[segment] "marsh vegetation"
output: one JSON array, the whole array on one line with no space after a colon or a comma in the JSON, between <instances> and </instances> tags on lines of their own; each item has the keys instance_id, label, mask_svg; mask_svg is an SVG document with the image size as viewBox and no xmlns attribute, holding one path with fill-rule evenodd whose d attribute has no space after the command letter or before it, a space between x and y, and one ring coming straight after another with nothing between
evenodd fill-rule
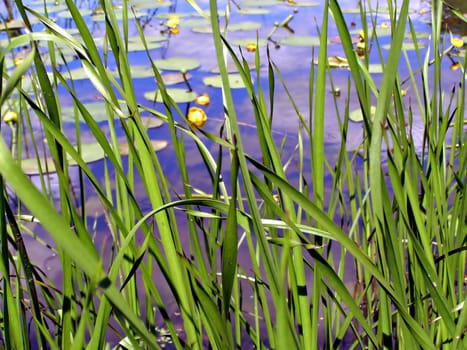
<instances>
[{"instance_id":1,"label":"marsh vegetation","mask_svg":"<svg viewBox=\"0 0 467 350\"><path fill-rule=\"evenodd\" d=\"M441 0L423 5L430 35L421 35L414 19L423 9L411 7L410 1L364 2L351 10L335 0L314 3L305 1L186 1L192 12L176 12L177 3L134 1L85 3L18 0L4 18L0 57L1 134L0 139L0 214L1 272L0 347L8 349L155 349L159 348L358 349L467 349L466 265L467 245L467 118L465 112L465 39L445 27ZM215 69L199 77L200 58L190 55L190 43L173 48L178 57L164 57L170 39L191 30L207 39L196 49L215 60ZM320 5L314 36L293 23L306 7ZM288 48L302 49L291 65L306 65L306 73L289 79L280 63ZM257 23L235 16L266 16L276 8L274 24L262 36ZM251 36L235 37L236 30L250 31ZM145 64L134 63L135 51ZM463 22L461 10L454 14Z\"/></svg>"}]
</instances>

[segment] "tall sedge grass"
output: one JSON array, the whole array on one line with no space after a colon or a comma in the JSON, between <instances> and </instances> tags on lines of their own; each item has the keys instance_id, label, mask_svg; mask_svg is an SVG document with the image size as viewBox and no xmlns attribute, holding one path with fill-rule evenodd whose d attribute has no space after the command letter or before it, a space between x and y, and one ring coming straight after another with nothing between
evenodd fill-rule
<instances>
[{"instance_id":1,"label":"tall sedge grass","mask_svg":"<svg viewBox=\"0 0 467 350\"><path fill-rule=\"evenodd\" d=\"M0 185L3 194L0 203L1 275L1 342L6 349L104 349L115 336L125 348L161 348L169 338L175 348L337 348L466 348L465 266L467 245L467 160L464 74L453 91L443 91L440 84L445 49L442 45L441 0L432 5L432 46L423 57L417 49L418 66L401 50L407 28L416 42L415 32L408 18L409 0L398 5L388 2L392 32L389 55L380 55L385 72L379 84L369 73L367 51L363 60L358 57L337 0L324 2L317 67L310 67L308 111L301 111L287 87L287 80L273 62L256 52L254 71L250 71L246 59L230 45L218 23L218 2L210 1L210 20L223 89L224 123L218 135L191 128L182 109L169 97L157 66L148 55L164 104L163 112L137 101L128 54L128 22L134 15L124 0L121 23L110 0L102 0L107 45L101 53L73 0L65 0L82 40L77 40L51 20L16 1L16 5L29 30L13 38L0 54L0 102L2 114L13 107L21 117L16 126L14 148L0 140ZM327 29L333 21L337 27L353 79L348 84L355 90L364 118L364 137L358 150L348 152L349 105L330 109L324 103L327 78L333 78L327 63ZM300 122L296 144L299 180L287 178L287 165L273 137L274 97L279 84L288 96ZM73 49L105 104L109 134L105 134L79 98L79 92L58 66L57 44ZM235 62L253 107L260 156L248 155L229 83L226 62L228 56ZM141 119L142 111L162 120L168 128L184 193L175 194ZM52 239L61 264L61 283L51 282L28 255L27 233L30 216ZM83 203L95 193L105 211L105 223L112 240L102 256ZM84 160L80 116L106 155L100 164L105 175L102 181ZM187 160L187 144L193 140L208 175L210 192L194 193ZM334 113L340 126L341 144L337 157L326 158L324 120ZM41 166L39 188L24 174L20 163L27 143ZM72 99L76 112L74 145L62 126L61 96ZM11 72L6 69L5 58L23 45L31 46L30 54ZM371 17L366 17L367 4L361 4L361 18L365 38L375 39L375 50L381 51ZM58 198L50 193L49 163L41 162L44 146L53 161L59 184ZM424 123L423 145L417 149L412 132L413 114L420 113ZM410 82L416 104L405 111L402 97L403 83ZM70 164L76 164L79 174L77 203L71 192ZM37 42L48 46L53 72L48 76ZM119 151L120 129L131 150L124 160ZM251 83L260 80L262 63L267 65L267 87ZM47 142L36 139L33 118L37 118ZM108 72L107 63L111 55L117 67L118 80ZM22 75L32 75L33 94L23 87ZM46 30L33 32L28 18L37 18ZM405 62L411 75L408 80L399 75L399 65ZM176 313L169 312L166 287L176 305ZM238 261L239 249L247 250L250 261ZM139 204L141 185L150 206ZM357 271L351 287L348 283L348 270ZM205 14L194 0L189 1L195 10ZM373 99L377 101L374 117L370 112ZM144 30L136 23L142 42ZM324 182L325 176L333 179L331 185ZM56 95L60 84L64 95Z\"/></svg>"}]
</instances>

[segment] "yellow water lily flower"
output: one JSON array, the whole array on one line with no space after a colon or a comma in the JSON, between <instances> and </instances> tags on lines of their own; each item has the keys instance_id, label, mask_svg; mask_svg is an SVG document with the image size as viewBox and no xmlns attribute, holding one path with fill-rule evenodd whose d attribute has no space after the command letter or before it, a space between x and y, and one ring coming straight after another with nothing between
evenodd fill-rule
<instances>
[{"instance_id":1,"label":"yellow water lily flower","mask_svg":"<svg viewBox=\"0 0 467 350\"><path fill-rule=\"evenodd\" d=\"M191 126L200 129L205 125L207 119L207 115L206 114L201 108L195 107L190 107L187 118Z\"/></svg>"},{"instance_id":2,"label":"yellow water lily flower","mask_svg":"<svg viewBox=\"0 0 467 350\"><path fill-rule=\"evenodd\" d=\"M181 32L180 31L179 27L172 27L174 28L170 28L170 34L173 35L177 35Z\"/></svg>"},{"instance_id":3,"label":"yellow water lily flower","mask_svg":"<svg viewBox=\"0 0 467 350\"><path fill-rule=\"evenodd\" d=\"M383 22L382 24L381 22L381 28L384 29L388 29L389 28L389 24L387 22Z\"/></svg>"},{"instance_id":4,"label":"yellow water lily flower","mask_svg":"<svg viewBox=\"0 0 467 350\"><path fill-rule=\"evenodd\" d=\"M16 112L9 110L4 116L4 118L3 118L6 123L17 123L18 119L18 116Z\"/></svg>"},{"instance_id":5,"label":"yellow water lily flower","mask_svg":"<svg viewBox=\"0 0 467 350\"><path fill-rule=\"evenodd\" d=\"M16 57L15 57L13 61L15 67L19 66L24 60L24 57L20 56Z\"/></svg>"},{"instance_id":6,"label":"yellow water lily flower","mask_svg":"<svg viewBox=\"0 0 467 350\"><path fill-rule=\"evenodd\" d=\"M253 42L250 42L246 44L246 50L249 52L255 52L257 49L257 44Z\"/></svg>"},{"instance_id":7,"label":"yellow water lily flower","mask_svg":"<svg viewBox=\"0 0 467 350\"><path fill-rule=\"evenodd\" d=\"M196 98L195 103L206 107L209 106L210 102L210 98L208 94L206 93L204 93Z\"/></svg>"},{"instance_id":8,"label":"yellow water lily flower","mask_svg":"<svg viewBox=\"0 0 467 350\"><path fill-rule=\"evenodd\" d=\"M456 48L462 48L464 46L464 42L462 38L456 38L452 37L450 41L452 46Z\"/></svg>"},{"instance_id":9,"label":"yellow water lily flower","mask_svg":"<svg viewBox=\"0 0 467 350\"><path fill-rule=\"evenodd\" d=\"M454 71L460 68L461 66L462 65L458 62L454 62L450 67L450 70Z\"/></svg>"},{"instance_id":10,"label":"yellow water lily flower","mask_svg":"<svg viewBox=\"0 0 467 350\"><path fill-rule=\"evenodd\" d=\"M168 20L167 22L167 26L170 28L176 28L179 24L179 16L175 15L171 15Z\"/></svg>"}]
</instances>

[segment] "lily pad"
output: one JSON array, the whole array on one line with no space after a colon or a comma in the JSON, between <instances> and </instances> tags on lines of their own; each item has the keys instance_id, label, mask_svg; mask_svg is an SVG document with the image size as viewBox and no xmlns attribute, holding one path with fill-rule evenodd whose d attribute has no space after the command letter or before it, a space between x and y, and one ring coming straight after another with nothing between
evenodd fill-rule
<instances>
[{"instance_id":1,"label":"lily pad","mask_svg":"<svg viewBox=\"0 0 467 350\"><path fill-rule=\"evenodd\" d=\"M259 29L261 26L261 24L257 22L249 21L244 21L242 22L231 24L228 26L228 30L231 31L251 31Z\"/></svg>"},{"instance_id":2,"label":"lily pad","mask_svg":"<svg viewBox=\"0 0 467 350\"><path fill-rule=\"evenodd\" d=\"M90 17L92 21L97 22L104 22L106 18L104 14L98 13L100 14L95 14L91 16ZM129 18L138 18L143 17L147 15L145 12L137 11L135 13L131 12L131 15L130 13ZM116 11L115 14L117 20L122 20L123 18L123 13L120 11Z\"/></svg>"},{"instance_id":3,"label":"lily pad","mask_svg":"<svg viewBox=\"0 0 467 350\"><path fill-rule=\"evenodd\" d=\"M158 69L164 70L168 70L181 71L185 70L187 71L196 69L200 67L200 62L195 59L183 57L173 57L168 59L164 59L154 60L154 63Z\"/></svg>"},{"instance_id":4,"label":"lily pad","mask_svg":"<svg viewBox=\"0 0 467 350\"><path fill-rule=\"evenodd\" d=\"M244 88L245 86L244 82L239 74L229 74L228 77L230 88ZM204 84L206 85L215 87L220 88L222 87L222 79L220 75L215 75L217 76L205 77L203 80Z\"/></svg>"},{"instance_id":5,"label":"lily pad","mask_svg":"<svg viewBox=\"0 0 467 350\"><path fill-rule=\"evenodd\" d=\"M294 7L312 7L319 6L320 4L319 2L307 1L300 1L299 0L292 2L288 2L287 5Z\"/></svg>"},{"instance_id":6,"label":"lily pad","mask_svg":"<svg viewBox=\"0 0 467 350\"><path fill-rule=\"evenodd\" d=\"M360 108L353 110L351 113L350 111L349 118L350 120L356 122L361 122L364 120L363 117L362 109ZM376 107L375 106L371 106L370 111L371 114L370 117L372 120L376 111Z\"/></svg>"},{"instance_id":7,"label":"lily pad","mask_svg":"<svg viewBox=\"0 0 467 350\"><path fill-rule=\"evenodd\" d=\"M320 44L320 39L319 37L307 36L303 36L293 35L280 39L279 38L279 43L284 45L295 46L319 46Z\"/></svg>"},{"instance_id":8,"label":"lily pad","mask_svg":"<svg viewBox=\"0 0 467 350\"><path fill-rule=\"evenodd\" d=\"M139 10L148 9L166 8L171 6L172 2L169 1L159 2L152 0L135 0L130 2L133 7Z\"/></svg>"},{"instance_id":9,"label":"lily pad","mask_svg":"<svg viewBox=\"0 0 467 350\"><path fill-rule=\"evenodd\" d=\"M155 117L141 117L142 124L146 127L145 128L149 129L161 127L164 123L162 120Z\"/></svg>"},{"instance_id":10,"label":"lily pad","mask_svg":"<svg viewBox=\"0 0 467 350\"><path fill-rule=\"evenodd\" d=\"M207 24L202 26L192 28L191 30L195 33L204 34L211 34L213 33L211 25Z\"/></svg>"},{"instance_id":11,"label":"lily pad","mask_svg":"<svg viewBox=\"0 0 467 350\"><path fill-rule=\"evenodd\" d=\"M369 64L368 69L369 73L376 74L382 74L383 72L383 66L381 64L377 63L371 63L373 64Z\"/></svg>"},{"instance_id":12,"label":"lily pad","mask_svg":"<svg viewBox=\"0 0 467 350\"><path fill-rule=\"evenodd\" d=\"M93 102L85 104L86 109L96 122L100 122L107 121L108 117L108 113L106 103L103 101L96 101L98 102ZM75 122L75 108L72 106L62 107L61 113L62 111L62 122ZM84 120L80 113L80 120L84 122ZM124 108L123 104L121 107Z\"/></svg>"},{"instance_id":13,"label":"lily pad","mask_svg":"<svg viewBox=\"0 0 467 350\"><path fill-rule=\"evenodd\" d=\"M201 27L205 26L210 25L209 21L204 18L192 18L194 19L189 19L180 21L179 26L182 28L192 28Z\"/></svg>"},{"instance_id":14,"label":"lily pad","mask_svg":"<svg viewBox=\"0 0 467 350\"><path fill-rule=\"evenodd\" d=\"M35 175L40 173L40 169L44 173L51 173L56 171L55 165L52 158L48 157L44 158L30 158L21 160L21 165L24 173L28 175ZM92 143L88 144L82 144L80 148L81 153L81 158L88 164L104 159L105 155L104 151L99 143ZM151 142L154 149L156 151L162 150L167 146L168 142L163 140L152 140ZM119 151L121 155L126 156L129 152L129 148L127 143L121 143L119 146ZM67 154L67 158L70 166L74 166L78 163Z\"/></svg>"},{"instance_id":15,"label":"lily pad","mask_svg":"<svg viewBox=\"0 0 467 350\"><path fill-rule=\"evenodd\" d=\"M153 77L154 73L151 67L146 65L144 66L137 65L133 66L134 65L130 66L132 78L135 79L146 78ZM116 70L112 70L112 72L113 76L117 77L118 75L118 71Z\"/></svg>"},{"instance_id":16,"label":"lily pad","mask_svg":"<svg viewBox=\"0 0 467 350\"><path fill-rule=\"evenodd\" d=\"M402 45L402 50L409 51L417 49L415 48L421 49L425 47L425 44L421 42L419 42L416 44L412 42L404 42ZM388 50L391 48L391 44L385 44L387 45L383 45L382 48Z\"/></svg>"},{"instance_id":17,"label":"lily pad","mask_svg":"<svg viewBox=\"0 0 467 350\"><path fill-rule=\"evenodd\" d=\"M269 9L257 8L243 8L236 11L240 14L245 15L262 15L270 13L270 11Z\"/></svg>"},{"instance_id":18,"label":"lily pad","mask_svg":"<svg viewBox=\"0 0 467 350\"><path fill-rule=\"evenodd\" d=\"M89 79L88 78L88 76L86 72L83 67L78 68L72 69L68 71L63 71L62 74L63 75L65 79L70 79L74 81L83 80Z\"/></svg>"},{"instance_id":19,"label":"lily pad","mask_svg":"<svg viewBox=\"0 0 467 350\"><path fill-rule=\"evenodd\" d=\"M248 6L253 6L251 7L257 6L255 7L268 6L272 6L280 4L284 4L283 3L282 1L274 0L248 0L241 2L239 5L239 7Z\"/></svg>"},{"instance_id":20,"label":"lily pad","mask_svg":"<svg viewBox=\"0 0 467 350\"><path fill-rule=\"evenodd\" d=\"M162 74L162 78L164 82L165 85L175 85L180 83L184 83L185 81L183 74L176 72L172 72L174 73L166 73ZM187 80L191 78L191 75L187 74L186 73L185 77Z\"/></svg>"},{"instance_id":21,"label":"lily pad","mask_svg":"<svg viewBox=\"0 0 467 350\"><path fill-rule=\"evenodd\" d=\"M188 103L194 101L198 95L192 91L191 92L181 88L171 88L166 90L169 96L177 103ZM159 90L149 91L144 93L144 96L147 100L156 102L161 103L163 102L162 96Z\"/></svg>"},{"instance_id":22,"label":"lily pad","mask_svg":"<svg viewBox=\"0 0 467 350\"><path fill-rule=\"evenodd\" d=\"M74 18L69 10L64 10L66 11L62 11L57 14L57 17L68 19ZM83 16L87 16L92 14L94 12L90 9L80 9L80 14Z\"/></svg>"},{"instance_id":23,"label":"lily pad","mask_svg":"<svg viewBox=\"0 0 467 350\"><path fill-rule=\"evenodd\" d=\"M168 143L167 141L163 140L151 140L151 143L153 148L156 152L161 150L167 147ZM130 150L130 148L128 143L120 143L119 146L119 151L122 156L125 156L129 154Z\"/></svg>"},{"instance_id":24,"label":"lily pad","mask_svg":"<svg viewBox=\"0 0 467 350\"><path fill-rule=\"evenodd\" d=\"M228 73L238 73L238 70L236 65L232 62L228 62L227 65L227 69ZM211 71L211 73L218 74L220 73L220 70L218 66L215 66ZM253 62L248 62L248 66L250 70L252 70L256 68L255 63Z\"/></svg>"},{"instance_id":25,"label":"lily pad","mask_svg":"<svg viewBox=\"0 0 467 350\"><path fill-rule=\"evenodd\" d=\"M264 47L266 46L268 42L267 40L262 38L258 39L258 43L256 38L245 38L243 39L239 39L233 40L230 42L232 46L239 46L243 48L241 49L245 48L248 43L257 43L257 46L260 47Z\"/></svg>"},{"instance_id":26,"label":"lily pad","mask_svg":"<svg viewBox=\"0 0 467 350\"><path fill-rule=\"evenodd\" d=\"M128 52L133 52L144 51L147 49L146 48L141 41L129 41L128 44ZM154 41L155 42L148 42L146 43L148 51L149 50L154 50L162 47L162 44Z\"/></svg>"}]
</instances>

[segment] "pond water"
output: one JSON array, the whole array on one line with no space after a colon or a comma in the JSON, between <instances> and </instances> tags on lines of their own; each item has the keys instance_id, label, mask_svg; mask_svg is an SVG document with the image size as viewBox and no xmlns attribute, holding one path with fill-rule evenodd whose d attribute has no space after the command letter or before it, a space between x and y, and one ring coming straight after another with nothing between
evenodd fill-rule
<instances>
[{"instance_id":1,"label":"pond water","mask_svg":"<svg viewBox=\"0 0 467 350\"><path fill-rule=\"evenodd\" d=\"M259 14L239 14L237 10L232 9L231 25L239 24L240 30L228 32L227 38L234 46L241 42L243 54L248 61L254 61L254 53L248 52L244 46L246 42L255 42L257 35L261 43L274 27L274 22L281 22L289 16L294 15L289 25L294 34L283 28L278 28L272 39L280 44L269 43L270 57L279 69L298 107L304 115L308 115L309 70L313 68L313 60L318 54L318 46L287 43L289 37L303 37L305 41L318 35L324 5L318 2L313 6L291 6L286 3L267 7L265 0ZM217 66L211 35L205 32L205 24L183 0L153 10L140 4L141 20L144 25L144 32L147 37L161 36L161 21L165 23L168 14L178 14L180 22L178 35L165 36L159 47L149 51L152 59L165 59L175 57L193 58L199 61L199 68L189 71L191 88L198 94L208 93L212 102L206 109L208 120L204 128L217 135L223 122L223 110L221 90L204 84L203 79L214 75L213 71ZM334 69L332 73L332 83L341 90L340 98L331 93L333 89L330 80L328 86L314 87L326 89L326 107L329 117L326 121L326 154L331 164L341 143L336 110L343 114L347 101L351 110L360 107L354 91L347 91L350 72L346 69ZM285 136L284 159L294 158L297 135L300 123L292 104L281 86L277 83L275 97L274 134L279 144ZM246 142L246 151L254 156L259 155L254 116L249 98L243 89L235 89L234 95L237 112L242 123L243 138ZM426 34L431 32L429 2L420 0L410 2L410 16L416 32L420 34L417 41L426 48L421 50L422 56L430 45L430 39ZM32 260L47 273L52 280L59 282L61 274L59 260L48 248L31 238L28 242ZM87 205L90 220L95 226L98 249L106 246L105 241L109 238L104 217L95 198L89 198ZM186 154L194 187L204 189L206 173L196 148L188 142ZM175 190L181 193L183 188L174 159L174 151L170 144L157 154ZM79 4L97 42L104 36L105 24L100 19L91 15L98 5L94 3L83 2ZM357 11L359 2L355 0L339 1L356 41L361 27ZM163 111L162 107L147 100L144 94L157 88L154 77L135 78L134 84L139 102ZM98 94L88 79L80 79L74 83L83 103L96 103ZM406 107L414 110L414 133L420 137L414 141L421 143L423 124L417 109L412 89L407 85ZM347 150L352 150L360 145L364 126L360 123L350 123ZM329 56L344 56L337 32L331 21L329 32ZM442 87L448 92L459 80L459 72L448 69L451 63L446 59ZM56 5L50 4L49 14L60 26L73 29L73 24L64 10L50 11ZM145 52L137 49L128 55L132 66L150 67ZM262 64L260 81L255 83L267 87L267 69L266 46L259 45ZM169 128L164 126L150 131L151 138L161 140L170 140ZM374 17L376 26L382 33L389 20L388 14L383 9ZM379 37L383 46L390 43L390 29ZM102 163L94 162L92 168L98 176L103 177ZM414 66L418 67L415 52L407 47L407 54ZM401 76L409 76L407 65L401 61ZM78 60L70 60L69 69L80 68ZM372 52L372 63L381 64L377 52ZM136 198L143 208L145 202L150 207L147 197ZM64 108L72 102L65 95L61 102ZM130 25L130 37L138 37L136 29ZM463 27L452 27L459 37L463 33ZM298 170L293 165L289 169L291 178ZM5 138L9 138L8 128L1 128ZM198 2L204 8L208 8L208 1L204 0ZM381 74L375 72L374 77L378 85ZM349 283L354 278L349 263ZM219 1L219 9L225 8L226 1ZM70 138L72 138L74 125L70 124ZM109 69L114 69L114 62L109 60ZM39 3L31 3L36 9L40 9ZM176 312L170 306L168 301L168 312ZM186 88L183 82L174 87ZM180 215L180 225L184 224L183 215ZM250 7L240 3L241 9ZM104 121L101 128L107 129ZM376 9L377 5L375 0L372 4ZM242 262L242 251L238 260ZM185 244L189 239L184 236ZM38 228L31 224L31 229Z\"/></svg>"}]
</instances>

